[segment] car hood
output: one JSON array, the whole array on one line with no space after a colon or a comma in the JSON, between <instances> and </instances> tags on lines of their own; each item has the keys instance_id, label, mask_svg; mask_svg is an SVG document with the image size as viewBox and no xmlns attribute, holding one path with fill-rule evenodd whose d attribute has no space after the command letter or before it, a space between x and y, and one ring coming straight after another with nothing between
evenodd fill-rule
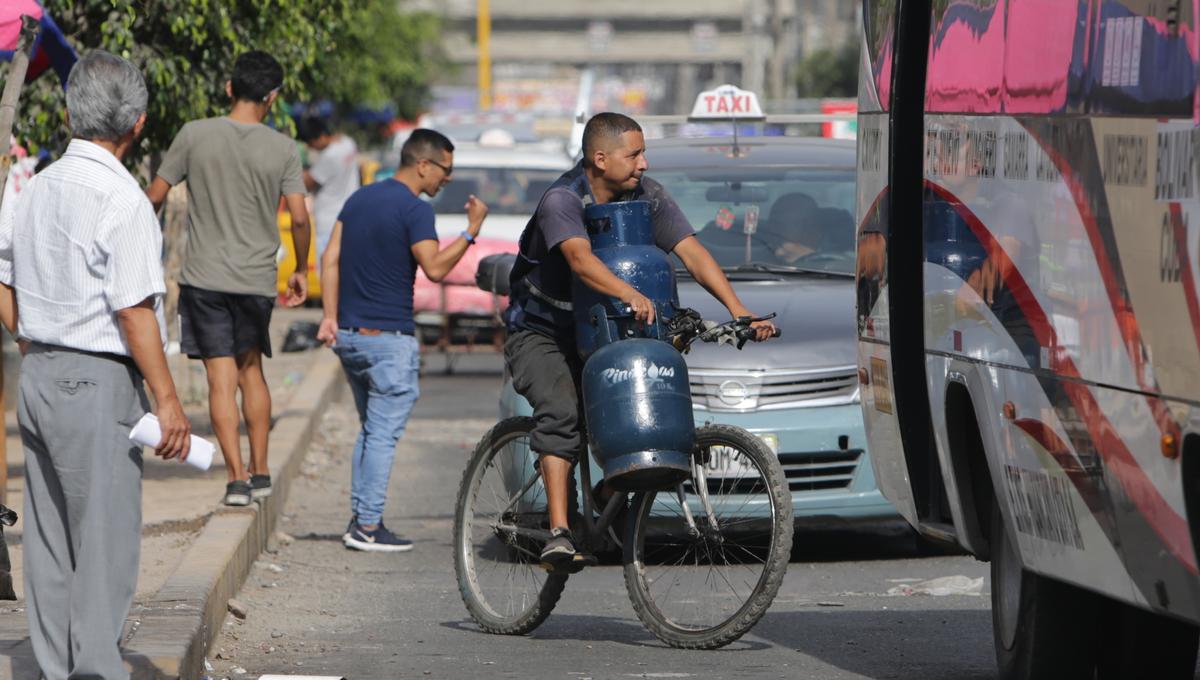
<instances>
[{"instance_id":1,"label":"car hood","mask_svg":"<svg viewBox=\"0 0 1200 680\"><path fill-rule=\"evenodd\" d=\"M695 342L686 358L689 367L695 369L745 370L766 369L814 369L850 366L856 364L854 280L844 278L792 277L782 281L734 280L734 289L746 307L756 314L764 315L774 311L777 315L773 322L782 332L781 336L764 343L747 343L741 352L731 346ZM681 305L697 310L705 319L721 322L729 319L728 311L692 279L681 279L679 285Z\"/></svg>"}]
</instances>

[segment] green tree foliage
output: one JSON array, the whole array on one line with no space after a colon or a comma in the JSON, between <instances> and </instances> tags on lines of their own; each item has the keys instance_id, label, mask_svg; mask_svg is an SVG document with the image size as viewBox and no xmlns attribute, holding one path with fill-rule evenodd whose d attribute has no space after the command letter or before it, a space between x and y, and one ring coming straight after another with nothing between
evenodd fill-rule
<instances>
[{"instance_id":1,"label":"green tree foliage","mask_svg":"<svg viewBox=\"0 0 1200 680\"><path fill-rule=\"evenodd\" d=\"M230 106L224 88L237 55L252 48L271 52L285 67L285 80L280 101L304 101L314 98L330 98L343 109L361 103L395 102L403 115L417 112L438 56L422 47L434 41L438 28L435 18L420 14L401 14L395 0L43 0L43 4L81 55L97 47L130 59L144 72L150 92L147 129L133 160L165 150L181 126L189 120L221 114ZM63 123L64 98L57 79L48 74L25 89L16 134L30 145L59 150L69 135ZM287 129L292 125L282 105L277 105L273 122Z\"/></svg>"},{"instance_id":2,"label":"green tree foliage","mask_svg":"<svg viewBox=\"0 0 1200 680\"><path fill-rule=\"evenodd\" d=\"M338 36L339 49L331 52L319 62L322 70L329 75L312 84L310 91L314 99L328 99L338 105L343 112L354 105L382 108L391 105L401 117L414 118L427 100L432 75L444 67L445 61L437 43L430 38L440 33L439 19L429 13L403 13L397 0L359 0L355 15L362 18L344 24Z\"/></svg>"},{"instance_id":3,"label":"green tree foliage","mask_svg":"<svg viewBox=\"0 0 1200 680\"><path fill-rule=\"evenodd\" d=\"M837 50L825 49L815 51L798 63L796 68L798 95L803 98L808 97L818 98L831 97L853 97L857 94L858 60L859 55L857 44L849 44Z\"/></svg>"}]
</instances>

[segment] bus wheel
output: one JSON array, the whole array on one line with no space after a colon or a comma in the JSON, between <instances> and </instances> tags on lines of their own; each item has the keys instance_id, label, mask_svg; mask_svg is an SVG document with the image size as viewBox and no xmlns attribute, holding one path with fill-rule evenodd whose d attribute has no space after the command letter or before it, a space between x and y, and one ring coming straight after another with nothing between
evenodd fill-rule
<instances>
[{"instance_id":1,"label":"bus wheel","mask_svg":"<svg viewBox=\"0 0 1200 680\"><path fill-rule=\"evenodd\" d=\"M1141 677L1163 680L1192 678L1195 670L1200 629L1195 626L1161 615L1113 601L1108 607L1097 675L1098 680L1117 680L1122 678Z\"/></svg>"},{"instance_id":2,"label":"bus wheel","mask_svg":"<svg viewBox=\"0 0 1200 680\"><path fill-rule=\"evenodd\" d=\"M991 574L993 634L1000 679L1005 680L1023 680L1092 678L1096 664L1095 633L1102 598L1072 586L1023 570L1016 546L1006 530L997 502L992 504L991 531Z\"/></svg>"}]
</instances>

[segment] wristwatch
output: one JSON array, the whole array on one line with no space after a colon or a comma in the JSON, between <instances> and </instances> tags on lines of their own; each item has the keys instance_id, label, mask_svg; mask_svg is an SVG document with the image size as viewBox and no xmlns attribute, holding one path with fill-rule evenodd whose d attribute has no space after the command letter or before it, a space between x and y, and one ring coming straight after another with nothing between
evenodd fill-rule
<instances>
[{"instance_id":1,"label":"wristwatch","mask_svg":"<svg viewBox=\"0 0 1200 680\"><path fill-rule=\"evenodd\" d=\"M459 235L464 238L468 243L468 245L473 245L475 242L475 237L467 230L463 230Z\"/></svg>"}]
</instances>

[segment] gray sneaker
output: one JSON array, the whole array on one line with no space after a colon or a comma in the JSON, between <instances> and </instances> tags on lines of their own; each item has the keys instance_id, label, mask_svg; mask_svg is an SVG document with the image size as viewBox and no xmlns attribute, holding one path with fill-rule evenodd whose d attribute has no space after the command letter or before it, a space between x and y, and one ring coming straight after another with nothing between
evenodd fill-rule
<instances>
[{"instance_id":1,"label":"gray sneaker","mask_svg":"<svg viewBox=\"0 0 1200 680\"><path fill-rule=\"evenodd\" d=\"M540 556L542 561L553 566L572 561L578 553L570 530L562 528L555 528L551 530L551 538L544 546Z\"/></svg>"},{"instance_id":2,"label":"gray sneaker","mask_svg":"<svg viewBox=\"0 0 1200 680\"><path fill-rule=\"evenodd\" d=\"M252 491L250 482L245 480L236 480L227 484L226 491L223 501L226 506L248 506L252 501Z\"/></svg>"},{"instance_id":3,"label":"gray sneaker","mask_svg":"<svg viewBox=\"0 0 1200 680\"><path fill-rule=\"evenodd\" d=\"M262 475L252 474L250 477L251 497L256 500L271 496L272 490L271 479L270 475Z\"/></svg>"}]
</instances>

